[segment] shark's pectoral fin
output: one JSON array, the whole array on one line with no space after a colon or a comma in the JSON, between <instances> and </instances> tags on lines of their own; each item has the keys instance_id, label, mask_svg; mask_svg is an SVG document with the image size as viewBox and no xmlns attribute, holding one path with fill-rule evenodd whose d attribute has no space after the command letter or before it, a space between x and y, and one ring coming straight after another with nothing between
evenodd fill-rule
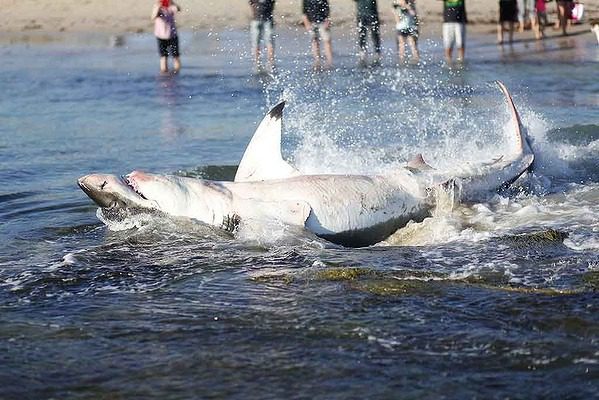
<instances>
[{"instance_id":1,"label":"shark's pectoral fin","mask_svg":"<svg viewBox=\"0 0 599 400\"><path fill-rule=\"evenodd\" d=\"M286 102L282 101L274 107L271 110L264 118L258 127L246 149L239 165L234 181L239 182L256 181L287 178L299 175L301 173L282 158L281 151L282 113L285 103Z\"/></svg>"},{"instance_id":2,"label":"shark's pectoral fin","mask_svg":"<svg viewBox=\"0 0 599 400\"><path fill-rule=\"evenodd\" d=\"M303 201L288 200L268 201L257 199L236 199L235 204L236 213L240 215L242 219L271 221L276 220L289 225L301 226L303 227L311 212L311 207L307 202Z\"/></svg>"}]
</instances>

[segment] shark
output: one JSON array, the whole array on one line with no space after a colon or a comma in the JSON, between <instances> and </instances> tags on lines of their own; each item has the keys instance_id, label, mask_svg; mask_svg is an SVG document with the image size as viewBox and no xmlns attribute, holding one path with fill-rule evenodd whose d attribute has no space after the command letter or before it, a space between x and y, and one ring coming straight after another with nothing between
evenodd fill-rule
<instances>
[{"instance_id":1,"label":"shark","mask_svg":"<svg viewBox=\"0 0 599 400\"><path fill-rule=\"evenodd\" d=\"M497 84L503 93L511 116L510 132L514 145L510 152L462 173L449 173L435 169L419 154L402 168L384 175L318 174L304 175L281 156L282 119L285 102L281 101L268 112L259 125L244 152L233 181L219 181L134 171L126 175L90 174L77 179L79 187L106 213L125 210L129 212L156 212L173 216L189 218L234 233L241 222L277 221L283 224L301 227L326 240L346 247L361 247L373 245L387 238L410 221L420 222L430 214L435 205L434 191L458 186L461 192L461 199L467 201L481 194L507 187L532 168L534 157L526 131L510 94L504 84L497 80Z\"/></svg>"}]
</instances>

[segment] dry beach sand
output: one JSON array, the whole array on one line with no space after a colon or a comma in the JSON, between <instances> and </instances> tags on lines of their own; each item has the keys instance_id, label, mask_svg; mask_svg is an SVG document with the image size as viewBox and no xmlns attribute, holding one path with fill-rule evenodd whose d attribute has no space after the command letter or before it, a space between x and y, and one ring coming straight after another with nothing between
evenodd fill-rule
<instances>
[{"instance_id":1,"label":"dry beach sand","mask_svg":"<svg viewBox=\"0 0 599 400\"><path fill-rule=\"evenodd\" d=\"M154 0L2 0L3 11L0 15L0 35L7 37L15 37L15 33L97 32L115 34L151 32L152 28L149 16ZM178 24L182 30L200 30L243 29L248 25L250 14L247 0L178 0L183 12L178 17ZM472 28L479 32L489 32L494 29L498 8L498 0L470 0L466 4ZM278 0L275 8L277 24L291 26L299 23L301 19L301 0ZM353 27L355 15L355 2L351 0L331 0L332 19L337 27ZM438 30L438 24L441 20L441 2L437 0L417 0L417 6L424 25L428 24L431 30ZM391 0L378 0L379 9L383 23L391 21ZM599 0L585 0L588 17L599 17ZM548 3L549 18L554 18L555 3Z\"/></svg>"}]
</instances>

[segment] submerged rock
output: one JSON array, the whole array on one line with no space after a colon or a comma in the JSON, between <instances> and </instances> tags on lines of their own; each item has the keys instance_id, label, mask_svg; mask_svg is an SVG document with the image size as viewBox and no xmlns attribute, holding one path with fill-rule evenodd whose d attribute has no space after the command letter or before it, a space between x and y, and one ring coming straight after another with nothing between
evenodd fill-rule
<instances>
[{"instance_id":1,"label":"submerged rock","mask_svg":"<svg viewBox=\"0 0 599 400\"><path fill-rule=\"evenodd\" d=\"M594 291L595 291L599 290L599 270L592 270L583 274L582 279L584 283L585 286Z\"/></svg>"},{"instance_id":2,"label":"submerged rock","mask_svg":"<svg viewBox=\"0 0 599 400\"><path fill-rule=\"evenodd\" d=\"M337 268L332 268L321 270L316 273L315 279L319 280L334 281L353 281L365 276L377 276L381 273L369 268L351 267L348 268L341 267Z\"/></svg>"},{"instance_id":3,"label":"submerged rock","mask_svg":"<svg viewBox=\"0 0 599 400\"><path fill-rule=\"evenodd\" d=\"M562 244L565 239L570 235L566 232L560 231L552 229L542 231L515 235L510 235L500 238L501 241L507 243L520 247L537 246L557 244Z\"/></svg>"}]
</instances>

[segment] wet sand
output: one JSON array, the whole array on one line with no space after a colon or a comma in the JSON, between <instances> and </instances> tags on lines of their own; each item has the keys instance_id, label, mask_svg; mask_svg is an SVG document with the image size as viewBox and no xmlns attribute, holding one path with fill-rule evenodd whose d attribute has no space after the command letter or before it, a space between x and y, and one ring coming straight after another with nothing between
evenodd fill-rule
<instances>
[{"instance_id":1,"label":"wet sand","mask_svg":"<svg viewBox=\"0 0 599 400\"><path fill-rule=\"evenodd\" d=\"M4 36L8 33L23 32L102 32L115 34L151 32L152 26L149 16L154 0L107 0L103 1L87 0L4 0L0 17L0 35ZM182 30L207 30L240 29L247 26L250 18L250 10L246 0L179 0L182 11L178 17L178 24ZM498 7L498 0L471 0L466 3L471 27L477 26L476 30L486 30L493 29L497 19ZM293 26L301 24L301 0L278 0L275 9L275 22L279 25ZM349 28L353 27L355 16L355 2L350 0L330 0L332 21L338 27ZM442 4L437 0L419 0L416 5L423 25L438 25L442 17ZM391 0L379 0L379 12L384 25L392 21ZM599 17L599 1L585 1L587 17ZM550 19L554 19L555 3L548 3L548 12Z\"/></svg>"},{"instance_id":2,"label":"wet sand","mask_svg":"<svg viewBox=\"0 0 599 400\"><path fill-rule=\"evenodd\" d=\"M23 43L38 44L58 42L81 45L118 46L124 44L131 35L151 34L153 26L148 15L154 1L118 0L95 1L89 0L6 0L0 18L0 44L14 44ZM246 0L179 0L182 11L178 16L178 25L181 33L204 37L213 32L238 31L246 30L250 19L250 10ZM497 9L497 0L468 1L467 6L469 20L468 35L488 44L495 44ZM418 0L418 10L421 20L421 38L437 40L441 36L442 4L437 0ZM279 33L301 34L301 0L277 1L275 9L275 21ZM335 36L351 37L354 33L355 3L349 0L330 0ZM595 41L588 24L584 23L570 27L571 37L561 38L561 33L550 26L546 27L547 41L591 42ZM379 12L381 17L383 37L391 38L393 34L391 1L379 0ZM529 43L539 47L531 30L515 34L515 45ZM587 17L599 16L599 1L585 3ZM555 20L554 3L548 3L549 21Z\"/></svg>"}]
</instances>

